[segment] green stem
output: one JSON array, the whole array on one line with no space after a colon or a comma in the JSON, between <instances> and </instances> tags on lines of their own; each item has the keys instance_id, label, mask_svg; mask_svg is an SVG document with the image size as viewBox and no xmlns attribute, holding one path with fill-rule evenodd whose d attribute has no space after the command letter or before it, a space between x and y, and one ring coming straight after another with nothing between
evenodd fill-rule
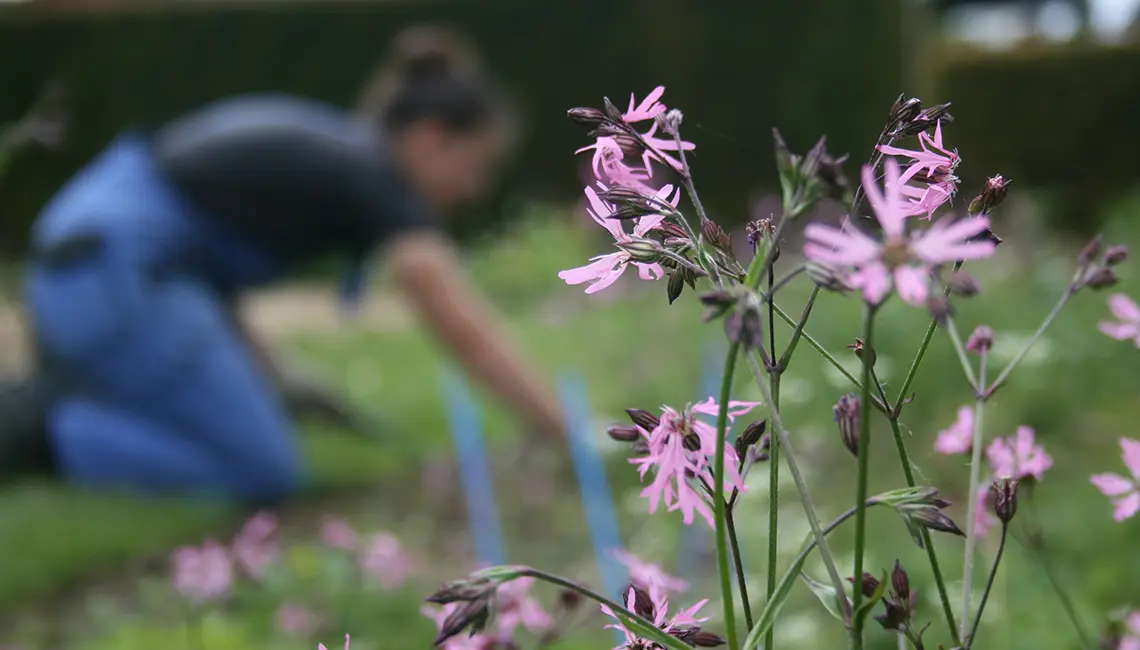
<instances>
[{"instance_id":1,"label":"green stem","mask_svg":"<svg viewBox=\"0 0 1140 650\"><path fill-rule=\"evenodd\" d=\"M968 503L966 540L963 575L963 594L959 638L964 640L968 631L966 627L970 618L971 593L973 580L973 567L977 543L977 533L975 523L982 462L982 449L984 441L984 397L987 356L984 352L981 356L980 377L975 405Z\"/></svg>"},{"instance_id":2,"label":"green stem","mask_svg":"<svg viewBox=\"0 0 1140 650\"><path fill-rule=\"evenodd\" d=\"M1042 566L1051 587L1058 597L1080 640L1082 650L1092 650L1093 646L1091 639L1077 614L1071 598L1061 585L1061 581L1057 576L1044 544L1043 538L1036 529L1031 531L1028 525L1023 525L1023 529L1026 539L1020 541L1023 547L1029 550L1034 559ZM1028 519L1035 524L1038 519L1034 500L1030 498L1024 500L1028 506L1027 511Z\"/></svg>"},{"instance_id":3,"label":"green stem","mask_svg":"<svg viewBox=\"0 0 1140 650\"><path fill-rule=\"evenodd\" d=\"M751 629L754 623L746 580L732 509L728 508L726 512L726 522L734 563L738 588L740 592L747 628Z\"/></svg>"},{"instance_id":4,"label":"green stem","mask_svg":"<svg viewBox=\"0 0 1140 650\"><path fill-rule=\"evenodd\" d=\"M893 415L897 417L902 408L906 398L906 394L909 390L914 380L917 375L917 371L922 361L937 328L937 320L932 320L929 325L918 350L913 360L907 375L898 394L893 411Z\"/></svg>"},{"instance_id":5,"label":"green stem","mask_svg":"<svg viewBox=\"0 0 1140 650\"><path fill-rule=\"evenodd\" d=\"M781 446L782 452L799 494L801 503L821 556L833 585L838 593L845 593L845 586L838 572L834 557L827 542L807 484L801 470L788 433L784 426L778 409L771 409L770 413L773 429L776 435L772 442ZM754 356L749 356L750 364L753 376L761 390L762 397L769 405L774 403L772 391L762 369ZM843 602L846 618L851 620L851 608L844 598Z\"/></svg>"},{"instance_id":6,"label":"green stem","mask_svg":"<svg viewBox=\"0 0 1140 650\"><path fill-rule=\"evenodd\" d=\"M787 347L777 364L781 371L787 367L791 357L803 335L804 328L813 308L817 297L820 291L820 287L816 285L811 292L802 312L799 320L795 325Z\"/></svg>"},{"instance_id":7,"label":"green stem","mask_svg":"<svg viewBox=\"0 0 1140 650\"><path fill-rule=\"evenodd\" d=\"M969 383L976 393L981 393L981 387L977 379L974 374L972 366L969 361L965 348L961 340L954 321L952 317L946 316L946 327L959 361Z\"/></svg>"},{"instance_id":8,"label":"green stem","mask_svg":"<svg viewBox=\"0 0 1140 650\"><path fill-rule=\"evenodd\" d=\"M1010 374L1025 357L1060 313L1062 309L1075 293L1070 286L1065 292L1029 340L1018 353L999 374L986 391L986 399L991 395L1008 380Z\"/></svg>"},{"instance_id":9,"label":"green stem","mask_svg":"<svg viewBox=\"0 0 1140 650\"><path fill-rule=\"evenodd\" d=\"M779 502L779 481L780 459L778 440L771 438L769 446L769 522L767 546L768 555L767 598L772 599L776 586L776 568L778 560ZM780 386L781 375L789 353L785 352L779 363L774 363L770 372L772 399L770 406L772 411L779 410ZM774 362L776 346L774 329L775 315L772 298L774 293L774 266L768 270L768 313L769 339ZM765 635L764 646L766 650L774 650L774 624ZM796 329L801 332L814 300L810 300ZM789 345L789 351L794 347L797 336L793 332L793 338ZM753 628L750 622L749 629Z\"/></svg>"},{"instance_id":10,"label":"green stem","mask_svg":"<svg viewBox=\"0 0 1140 650\"><path fill-rule=\"evenodd\" d=\"M858 474L856 490L856 518L854 574L857 580L863 575L866 522L866 502L868 489L870 430L870 420L871 410L867 406L871 401L872 365L873 355L873 325L875 310L874 305L866 304L864 311L862 338L867 351L863 354L862 377L862 388L860 416L860 430L857 459L858 465ZM863 647L862 628L861 620L856 619L851 629L853 649L859 650ZM862 590L857 588L853 590L853 611L859 611L863 597Z\"/></svg>"},{"instance_id":11,"label":"green stem","mask_svg":"<svg viewBox=\"0 0 1140 650\"><path fill-rule=\"evenodd\" d=\"M734 342L730 346L725 363L720 392L720 401L717 419L717 434L714 465L714 490L713 495L716 532L716 552L728 646L729 650L739 650L739 642L736 627L734 601L729 568L726 517L725 487L725 453L728 409L736 363L740 345Z\"/></svg>"},{"instance_id":12,"label":"green stem","mask_svg":"<svg viewBox=\"0 0 1140 650\"><path fill-rule=\"evenodd\" d=\"M989 574L986 586L981 599L971 628L969 634L965 639L965 650L969 650L973 646L978 628L980 624L982 615L992 588L1003 554L1006 542L1008 529L1007 523L1003 522L998 550Z\"/></svg>"}]
</instances>

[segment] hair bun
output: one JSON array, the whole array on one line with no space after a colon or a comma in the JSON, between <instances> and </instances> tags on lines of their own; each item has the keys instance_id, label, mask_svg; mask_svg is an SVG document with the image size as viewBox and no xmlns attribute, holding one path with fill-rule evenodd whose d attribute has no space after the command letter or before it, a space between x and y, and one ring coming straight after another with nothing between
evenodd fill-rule
<instances>
[{"instance_id":1,"label":"hair bun","mask_svg":"<svg viewBox=\"0 0 1140 650\"><path fill-rule=\"evenodd\" d=\"M395 38L392 45L392 59L406 80L413 81L432 79L458 74L470 74L480 67L475 50L459 33L446 28L435 26L418 26L403 30Z\"/></svg>"}]
</instances>

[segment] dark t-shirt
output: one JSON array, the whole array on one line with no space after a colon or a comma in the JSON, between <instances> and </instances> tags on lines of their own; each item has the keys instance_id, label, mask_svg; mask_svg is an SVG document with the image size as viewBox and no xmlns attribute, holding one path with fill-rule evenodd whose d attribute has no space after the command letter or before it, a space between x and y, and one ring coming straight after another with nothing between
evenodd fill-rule
<instances>
[{"instance_id":1,"label":"dark t-shirt","mask_svg":"<svg viewBox=\"0 0 1140 650\"><path fill-rule=\"evenodd\" d=\"M433 228L436 222L429 208L403 178L378 130L332 106L291 96L249 96L223 100L167 124L153 133L152 146L158 164L170 181L202 212L291 267L328 253L346 253L359 260L395 235L414 229Z\"/></svg>"}]
</instances>

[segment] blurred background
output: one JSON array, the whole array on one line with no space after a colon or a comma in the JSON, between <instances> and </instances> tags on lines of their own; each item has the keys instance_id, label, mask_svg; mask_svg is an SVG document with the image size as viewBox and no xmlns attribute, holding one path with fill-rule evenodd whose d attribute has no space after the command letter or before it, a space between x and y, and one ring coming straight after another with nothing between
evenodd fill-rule
<instances>
[{"instance_id":1,"label":"blurred background","mask_svg":"<svg viewBox=\"0 0 1140 650\"><path fill-rule=\"evenodd\" d=\"M697 185L709 210L743 245L743 224L779 209L770 130L777 126L796 152L826 134L830 151L852 155L846 170L854 179L899 92L955 105L944 139L962 155L960 207L994 173L1013 179L1012 194L996 214L995 230L1005 241L996 259L976 267L985 291L959 307L963 337L980 322L996 328L996 359L1010 359L1069 282L1076 252L1097 231L1113 243L1140 246L1140 0L798 0L791 2L664 0L400 0L248 1L8 0L0 4L0 122L17 121L48 86L65 96L66 136L58 142L51 128L11 160L0 184L0 251L4 256L0 363L15 369L28 362L16 291L29 223L57 187L127 125L156 123L216 98L248 91L282 91L349 105L393 33L411 23L442 22L464 29L517 99L526 118L521 150L495 198L455 225L476 279L510 316L520 339L551 373L574 371L585 376L594 421L629 549L694 582L684 604L715 594L713 564L683 539L679 516L647 517L634 470L603 433L625 410L701 399L702 352L721 332L701 325L695 300L668 306L662 285L628 281L592 299L556 278L609 246L580 210L583 133L565 118L566 109L666 86L665 104L683 109ZM339 384L353 400L385 415L400 433L377 443L314 424L303 436L320 484L313 494L279 512L287 579L236 587L229 600L201 611L189 608L169 586L168 556L179 545L232 540L248 513L197 504L126 500L34 483L0 489L0 647L32 649L312 648L352 632L356 649L429 647L436 626L419 612L422 596L475 564L457 458L449 432L448 401L438 377L447 363L377 273L368 303L355 319L340 317L333 274L320 265L300 281L252 296L244 307L258 329ZM986 432L1008 436L1021 424L1032 426L1056 462L1032 498L1051 569L1019 544L1012 543L981 631L984 647L1063 649L1083 647L1058 588L1090 640L1099 638L1106 617L1120 607L1140 607L1139 521L1113 523L1108 501L1087 482L1091 472L1121 471L1117 438L1135 435L1140 374L1133 349L1095 331L1107 314L1104 294L1083 294L1071 304L992 407ZM519 425L489 401L482 413L510 558L599 582L569 453L539 454L520 445ZM855 467L834 430L830 407L848 388L812 351L802 348L784 381L783 397L819 506L829 519L849 507ZM970 398L946 337L937 335L915 385L917 399L904 417L922 480L962 504L967 472L960 459L935 456L932 441ZM331 519L344 519L360 532L392 532L416 562L406 583L383 587L328 554L318 531ZM877 572L900 558L921 594L921 616L933 620L927 644L947 643L925 560L894 513L873 513L869 566ZM840 629L806 587L798 587L775 636L781 648L816 648L843 642ZM901 383L928 317L894 303L878 335L879 377ZM760 466L738 516L754 595L763 590L768 479ZM858 333L857 301L827 296L808 328L814 337L839 352ZM790 562L808 531L790 482L783 497L782 554ZM888 444L877 449L873 491L904 484ZM610 647L599 616L591 615L564 648ZM960 587L961 542L937 540L953 590ZM313 624L282 623L285 604L312 612ZM794 283L784 297L784 309L797 313L808 290ZM875 629L872 646L894 648L894 638ZM850 566L849 539L836 537L841 559ZM1120 289L1138 297L1126 264ZM823 580L823 567L809 560L807 572Z\"/></svg>"}]
</instances>

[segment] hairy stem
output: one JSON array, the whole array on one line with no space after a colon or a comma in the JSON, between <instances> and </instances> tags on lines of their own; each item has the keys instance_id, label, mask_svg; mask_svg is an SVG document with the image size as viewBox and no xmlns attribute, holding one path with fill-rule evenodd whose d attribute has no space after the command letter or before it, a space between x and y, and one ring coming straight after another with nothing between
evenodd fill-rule
<instances>
[{"instance_id":1,"label":"hairy stem","mask_svg":"<svg viewBox=\"0 0 1140 650\"><path fill-rule=\"evenodd\" d=\"M979 604L973 623L969 632L968 636L964 637L965 645L965 650L969 650L973 646L978 628L980 624L983 612L992 588L1003 554L1007 537L1008 527L1007 523L1003 522L998 550L989 574L986 586Z\"/></svg>"},{"instance_id":2,"label":"hairy stem","mask_svg":"<svg viewBox=\"0 0 1140 650\"><path fill-rule=\"evenodd\" d=\"M754 624L746 578L743 565L732 508L727 508L726 513L726 522L736 574L738 588L742 602L746 626L750 630Z\"/></svg>"},{"instance_id":3,"label":"hairy stem","mask_svg":"<svg viewBox=\"0 0 1140 650\"><path fill-rule=\"evenodd\" d=\"M981 355L980 378L975 406L969 488L966 538L963 575L963 591L959 638L965 640L970 613L971 595L973 579L973 567L977 543L977 533L975 523L978 505L978 497L982 460L982 449L984 441L984 410L985 402L984 395L987 360L988 354L984 353Z\"/></svg>"},{"instance_id":4,"label":"hairy stem","mask_svg":"<svg viewBox=\"0 0 1140 650\"><path fill-rule=\"evenodd\" d=\"M1023 360L1029 352L1056 318L1064 307L1074 294L1074 290L1070 287L1064 293L1035 332L1018 353L1000 373L985 392L986 399L990 396L1007 381L1010 374Z\"/></svg>"},{"instance_id":5,"label":"hairy stem","mask_svg":"<svg viewBox=\"0 0 1140 650\"><path fill-rule=\"evenodd\" d=\"M862 388L860 416L860 430L857 453L858 473L856 492L856 517L854 574L857 578L863 575L866 523L866 503L868 488L870 429L870 420L871 410L866 406L871 403L872 365L874 357L873 346L873 325L875 310L872 305L866 304L864 310L862 337L865 348L862 367ZM862 622L856 618L851 630L853 649L858 650L863 647ZM863 598L862 589L853 589L853 611L859 611Z\"/></svg>"},{"instance_id":6,"label":"hairy stem","mask_svg":"<svg viewBox=\"0 0 1140 650\"><path fill-rule=\"evenodd\" d=\"M726 517L725 486L725 452L728 410L737 357L741 346L734 341L730 346L725 363L720 392L720 401L717 419L717 434L714 465L714 483L713 487L714 513L716 528L716 553L726 629L726 634L729 650L739 650L739 642L736 628L734 600L729 568Z\"/></svg>"},{"instance_id":7,"label":"hairy stem","mask_svg":"<svg viewBox=\"0 0 1140 650\"><path fill-rule=\"evenodd\" d=\"M767 546L768 555L767 598L771 599L776 589L776 568L778 560L779 494L780 447L778 439L771 439L769 447L769 522ZM772 399L770 404L772 412L779 409L780 383L784 360L779 363L774 363L770 372ZM769 340L773 356L775 356L775 336L774 331L775 313L773 308L774 304L770 298L768 305ZM774 650L774 624L765 635L764 647L768 650ZM774 274L774 266L768 270L769 297L773 296ZM801 331L806 318L802 318L797 327Z\"/></svg>"}]
</instances>

